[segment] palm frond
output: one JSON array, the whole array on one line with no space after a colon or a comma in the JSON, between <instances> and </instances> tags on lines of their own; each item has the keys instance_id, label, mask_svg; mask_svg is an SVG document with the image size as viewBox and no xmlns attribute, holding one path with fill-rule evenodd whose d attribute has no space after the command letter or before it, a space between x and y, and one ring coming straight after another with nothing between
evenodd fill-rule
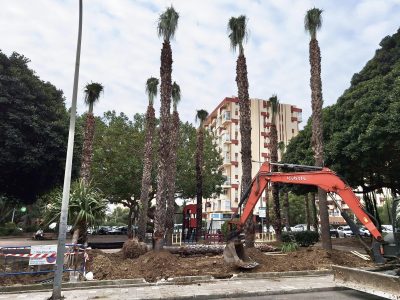
<instances>
[{"instance_id":1,"label":"palm frond","mask_svg":"<svg viewBox=\"0 0 400 300\"><path fill-rule=\"evenodd\" d=\"M149 100L149 104L152 105L154 104L154 100L157 95L158 91L158 87L159 81L158 79L154 77L150 77L146 82L146 92L148 96Z\"/></svg>"},{"instance_id":2,"label":"palm frond","mask_svg":"<svg viewBox=\"0 0 400 300\"><path fill-rule=\"evenodd\" d=\"M181 92L180 87L175 81L172 86L172 91L173 109L175 111L177 111L177 107L181 99Z\"/></svg>"},{"instance_id":3,"label":"palm frond","mask_svg":"<svg viewBox=\"0 0 400 300\"><path fill-rule=\"evenodd\" d=\"M197 110L196 113L195 121L197 122L200 121L200 125L202 125L205 120L206 120L208 116L208 112L206 110L200 109L202 110Z\"/></svg>"},{"instance_id":4,"label":"palm frond","mask_svg":"<svg viewBox=\"0 0 400 300\"><path fill-rule=\"evenodd\" d=\"M239 45L239 50L241 55L243 52L243 42L247 42L248 35L247 24L247 18L244 14L236 18L234 17L229 18L227 29L231 47L231 48L234 52Z\"/></svg>"},{"instance_id":5,"label":"palm frond","mask_svg":"<svg viewBox=\"0 0 400 300\"><path fill-rule=\"evenodd\" d=\"M158 25L157 29L159 37L164 37L162 38L166 41L170 41L171 38L173 38L178 25L179 14L174 10L173 6L167 8L166 11L159 16Z\"/></svg>"},{"instance_id":6,"label":"palm frond","mask_svg":"<svg viewBox=\"0 0 400 300\"><path fill-rule=\"evenodd\" d=\"M305 30L310 33L311 38L314 39L316 38L316 32L321 28L322 24L322 14L323 10L314 7L313 9L308 10L305 16L304 22Z\"/></svg>"},{"instance_id":7,"label":"palm frond","mask_svg":"<svg viewBox=\"0 0 400 300\"><path fill-rule=\"evenodd\" d=\"M97 83L93 82L91 83L86 85L85 88L84 93L85 91L85 103L89 105L94 104L99 98L104 89L103 85L101 83Z\"/></svg>"},{"instance_id":8,"label":"palm frond","mask_svg":"<svg viewBox=\"0 0 400 300\"><path fill-rule=\"evenodd\" d=\"M271 104L272 114L272 118L273 122L275 122L276 114L278 113L279 109L279 101L277 95L273 95L273 96L269 98L269 100Z\"/></svg>"}]
</instances>

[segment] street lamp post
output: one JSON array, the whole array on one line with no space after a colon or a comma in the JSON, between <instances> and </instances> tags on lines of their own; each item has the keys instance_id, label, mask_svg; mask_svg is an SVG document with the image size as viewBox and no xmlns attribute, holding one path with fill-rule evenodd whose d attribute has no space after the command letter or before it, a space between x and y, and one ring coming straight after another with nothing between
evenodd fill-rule
<instances>
[{"instance_id":1,"label":"street lamp post","mask_svg":"<svg viewBox=\"0 0 400 300\"><path fill-rule=\"evenodd\" d=\"M79 18L78 37L76 55L75 70L73 88L72 102L71 106L69 132L67 150L64 179L62 203L58 240L55 276L54 278L52 298L53 300L62 299L61 294L61 289L63 270L65 247L66 234L68 214L68 210L70 189L72 164L74 140L76 112L77 93L79 74L79 70L81 46L82 26L82 0L79 0Z\"/></svg>"}]
</instances>

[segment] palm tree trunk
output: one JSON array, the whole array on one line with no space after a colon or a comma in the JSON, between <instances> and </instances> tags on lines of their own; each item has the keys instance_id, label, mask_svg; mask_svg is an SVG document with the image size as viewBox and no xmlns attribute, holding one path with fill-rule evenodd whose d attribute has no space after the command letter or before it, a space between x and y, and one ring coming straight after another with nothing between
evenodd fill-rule
<instances>
[{"instance_id":1,"label":"palm tree trunk","mask_svg":"<svg viewBox=\"0 0 400 300\"><path fill-rule=\"evenodd\" d=\"M157 184L156 207L154 223L154 250L159 251L163 249L165 231L166 209L166 202L168 185L167 174L169 159L170 136L169 133L170 111L172 87L171 81L172 65L172 52L169 41L164 41L161 56L161 65L160 69L161 85L160 91L161 95L160 122L160 131L159 160L157 180Z\"/></svg>"},{"instance_id":2,"label":"palm tree trunk","mask_svg":"<svg viewBox=\"0 0 400 300\"><path fill-rule=\"evenodd\" d=\"M144 241L146 232L147 224L147 217L149 197L149 193L151 186L151 177L153 161L153 140L155 129L155 112L153 106L149 105L147 109L146 118L146 130L144 154L143 163L143 175L141 185L141 192L139 213L138 232L138 238L140 241Z\"/></svg>"},{"instance_id":3,"label":"palm tree trunk","mask_svg":"<svg viewBox=\"0 0 400 300\"><path fill-rule=\"evenodd\" d=\"M321 63L320 48L316 39L312 38L310 42L309 49L310 54L311 76L310 80L312 104L312 146L313 146L315 162L316 166L323 167L323 131L322 108L323 104L322 95L321 68ZM321 226L321 233L322 247L326 250L332 250L332 245L330 236L329 221L329 216L327 204L327 196L325 191L319 188L318 189L318 195Z\"/></svg>"},{"instance_id":4,"label":"palm tree trunk","mask_svg":"<svg viewBox=\"0 0 400 300\"><path fill-rule=\"evenodd\" d=\"M240 123L241 145L242 171L241 196L243 195L250 185L252 180L252 168L251 137L251 115L249 95L248 92L249 86L247 74L247 68L246 59L242 52L238 55L236 71L237 73L236 80L238 89L238 93L240 114ZM246 247L254 247L255 233L255 226L252 213L251 213L245 226L245 239Z\"/></svg>"},{"instance_id":5,"label":"palm tree trunk","mask_svg":"<svg viewBox=\"0 0 400 300\"><path fill-rule=\"evenodd\" d=\"M286 190L284 193L284 203L285 221L285 226L287 231L290 231L290 225L289 208L289 194Z\"/></svg>"},{"instance_id":6,"label":"palm tree trunk","mask_svg":"<svg viewBox=\"0 0 400 300\"><path fill-rule=\"evenodd\" d=\"M174 226L175 204L175 190L176 168L177 154L179 138L180 121L178 112L174 111L172 116L171 137L171 143L170 158L171 160L169 165L168 178L169 183L168 186L167 201L166 224L166 242L168 246L172 245L172 237Z\"/></svg>"},{"instance_id":7,"label":"palm tree trunk","mask_svg":"<svg viewBox=\"0 0 400 300\"><path fill-rule=\"evenodd\" d=\"M80 174L85 184L88 184L90 180L90 172L92 160L93 152L93 141L95 125L95 119L92 113L89 112L86 117L86 124L85 128L84 141L82 153L82 158Z\"/></svg>"},{"instance_id":8,"label":"palm tree trunk","mask_svg":"<svg viewBox=\"0 0 400 300\"><path fill-rule=\"evenodd\" d=\"M270 212L269 190L266 190L265 193L265 197L266 201L265 206L266 204L266 221L267 233L271 232L270 231L270 215L269 210Z\"/></svg>"},{"instance_id":9,"label":"palm tree trunk","mask_svg":"<svg viewBox=\"0 0 400 300\"><path fill-rule=\"evenodd\" d=\"M272 188L273 206L274 206L275 220L274 227L276 235L276 239L281 242L282 231L282 227L281 212L279 194L279 185L276 183L271 183ZM271 124L271 162L277 162L278 158L278 151L277 142L278 138L277 133L277 129L275 124ZM271 164L271 172L277 172L277 166Z\"/></svg>"},{"instance_id":10,"label":"palm tree trunk","mask_svg":"<svg viewBox=\"0 0 400 300\"><path fill-rule=\"evenodd\" d=\"M313 221L314 231L317 232L319 231L318 221L318 217L316 204L315 197L315 193L311 193L311 201L313 212Z\"/></svg>"},{"instance_id":11,"label":"palm tree trunk","mask_svg":"<svg viewBox=\"0 0 400 300\"><path fill-rule=\"evenodd\" d=\"M311 218L309 204L309 197L308 193L307 193L304 198L305 200L305 210L306 216L307 230L309 231L311 227Z\"/></svg>"},{"instance_id":12,"label":"palm tree trunk","mask_svg":"<svg viewBox=\"0 0 400 300\"><path fill-rule=\"evenodd\" d=\"M134 231L132 227L134 219L134 207L132 204L129 208L128 219L128 230L127 235L128 233L128 238L130 239L134 237Z\"/></svg>"},{"instance_id":13,"label":"palm tree trunk","mask_svg":"<svg viewBox=\"0 0 400 300\"><path fill-rule=\"evenodd\" d=\"M203 189L202 191L203 185L203 176L202 172L203 164L203 159L204 137L204 130L201 124L197 132L197 138L196 161L196 196L197 202L196 219L197 223L196 232L196 238L197 242L201 237L202 225L202 207Z\"/></svg>"}]
</instances>

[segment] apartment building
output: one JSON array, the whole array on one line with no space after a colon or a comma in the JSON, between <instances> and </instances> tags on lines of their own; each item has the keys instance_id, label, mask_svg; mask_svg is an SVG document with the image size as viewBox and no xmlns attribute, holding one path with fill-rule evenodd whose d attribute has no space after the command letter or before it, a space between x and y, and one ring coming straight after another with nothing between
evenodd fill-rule
<instances>
[{"instance_id":1,"label":"apartment building","mask_svg":"<svg viewBox=\"0 0 400 300\"><path fill-rule=\"evenodd\" d=\"M203 212L207 212L207 218L216 220L220 219L224 219L237 209L240 197L242 169L241 162L241 152L239 121L239 107L238 98L234 97L227 97L216 107L205 122L205 128L211 132L215 138L214 142L221 151L223 162L222 168L225 181L222 186L223 190L222 194L214 198L203 201L204 205ZM270 132L272 113L270 102L262 99L250 99L251 105L251 122L252 130L251 135L252 162L252 176L255 176L263 162L270 160ZM277 122L278 142L283 142L286 146L292 137L297 136L299 129L299 125L302 121L302 110L294 105L286 104L279 104L279 110L277 116ZM257 206L254 213L258 212ZM278 153L280 159L281 153Z\"/></svg>"}]
</instances>

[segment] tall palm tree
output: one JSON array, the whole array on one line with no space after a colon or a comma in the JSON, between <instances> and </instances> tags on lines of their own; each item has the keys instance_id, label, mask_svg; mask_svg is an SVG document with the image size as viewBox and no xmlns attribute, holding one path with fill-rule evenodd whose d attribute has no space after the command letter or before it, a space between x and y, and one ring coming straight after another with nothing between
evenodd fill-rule
<instances>
[{"instance_id":1,"label":"tall palm tree","mask_svg":"<svg viewBox=\"0 0 400 300\"><path fill-rule=\"evenodd\" d=\"M99 83L95 83L91 83L86 85L84 92L85 92L85 102L89 107L88 112L86 118L86 123L84 136L84 140L82 154L81 168L80 173L84 183L88 184L90 180L90 170L92 161L93 153L93 141L95 126L95 119L93 113L93 107L95 102L99 101L100 96L104 89L103 85Z\"/></svg>"},{"instance_id":2,"label":"tall palm tree","mask_svg":"<svg viewBox=\"0 0 400 300\"><path fill-rule=\"evenodd\" d=\"M322 27L322 9L314 8L307 11L304 22L306 31L310 34L309 53L309 58L311 70L310 84L311 90L312 118L312 145L314 153L315 165L321 167L322 167L324 158L323 153L323 137L322 108L323 104L322 93L321 68L321 58L320 49L317 38L317 31ZM329 217L327 203L327 196L325 191L319 188L318 193L321 227L321 235L322 245L325 250L331 250L332 246L329 229Z\"/></svg>"},{"instance_id":3,"label":"tall palm tree","mask_svg":"<svg viewBox=\"0 0 400 300\"><path fill-rule=\"evenodd\" d=\"M157 96L159 80L151 76L146 83L146 91L148 98L148 105L146 114L145 127L145 143L144 147L143 168L143 173L141 185L141 189L140 206L139 213L138 232L138 236L139 240L144 241L146 232L149 195L149 193L151 186L151 177L153 161L153 143L155 128L156 119L155 118L155 111L153 106L155 97Z\"/></svg>"},{"instance_id":4,"label":"tall palm tree","mask_svg":"<svg viewBox=\"0 0 400 300\"><path fill-rule=\"evenodd\" d=\"M203 124L205 120L206 120L208 116L208 112L202 109L197 111L195 120L200 122L197 132L197 137L196 160L196 192L197 206L196 217L197 221L196 236L197 241L201 237L202 223L202 209L203 187L203 174L202 169L203 171L204 141L204 129Z\"/></svg>"},{"instance_id":5,"label":"tall palm tree","mask_svg":"<svg viewBox=\"0 0 400 300\"><path fill-rule=\"evenodd\" d=\"M247 27L247 20L246 16L242 15L236 18L232 16L228 23L228 34L232 50L235 51L238 47L239 51L236 68L236 79L238 92L240 115L241 152L242 164L241 195L243 195L251 184L252 178L252 164L251 141L251 116L249 94L248 92L249 86L247 74L247 68L246 59L244 53L243 43L247 41L248 34ZM246 247L254 247L255 229L252 213L245 225L245 237Z\"/></svg>"},{"instance_id":6,"label":"tall palm tree","mask_svg":"<svg viewBox=\"0 0 400 300\"><path fill-rule=\"evenodd\" d=\"M175 201L175 189L176 167L177 154L179 138L180 122L179 114L177 110L177 107L181 99L181 93L179 85L175 81L172 86L172 90L173 110L171 126L171 132L170 159L168 175L167 207L166 218L166 231L167 229L166 239L167 245L172 245L172 236L174 225Z\"/></svg>"},{"instance_id":7,"label":"tall palm tree","mask_svg":"<svg viewBox=\"0 0 400 300\"><path fill-rule=\"evenodd\" d=\"M170 130L170 110L172 87L171 79L172 67L172 53L170 41L174 36L178 23L179 15L171 5L165 12L160 15L158 22L158 35L163 38L163 46L161 52L161 64L160 71L161 85L160 92L161 96L160 119L160 126L159 133L160 137L159 156L159 161L157 179L157 184L156 207L154 222L154 249L159 252L163 247L165 231L166 209L166 203L168 184L167 172L169 160Z\"/></svg>"},{"instance_id":8,"label":"tall palm tree","mask_svg":"<svg viewBox=\"0 0 400 300\"><path fill-rule=\"evenodd\" d=\"M273 95L269 100L271 104L272 113L271 120L270 139L271 149L270 147L271 155L271 162L278 162L278 146L277 123L277 115L279 111L279 101L276 95ZM276 239L279 241L281 240L282 230L282 224L279 194L279 187L277 183L271 183L272 196L273 200L273 204L275 216L275 220L274 227L276 235ZM271 169L272 173L277 171L277 166L272 165Z\"/></svg>"}]
</instances>

